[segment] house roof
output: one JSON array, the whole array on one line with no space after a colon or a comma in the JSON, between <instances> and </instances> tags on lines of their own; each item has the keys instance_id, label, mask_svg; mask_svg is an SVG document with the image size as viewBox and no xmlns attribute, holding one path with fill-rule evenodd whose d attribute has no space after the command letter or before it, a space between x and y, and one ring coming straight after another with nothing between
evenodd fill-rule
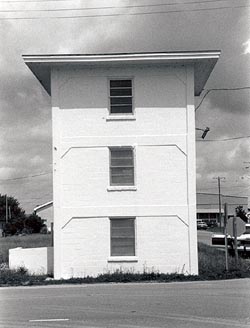
<instances>
[{"instance_id":1,"label":"house roof","mask_svg":"<svg viewBox=\"0 0 250 328\"><path fill-rule=\"evenodd\" d=\"M35 212L39 212L52 206L53 206L53 201L49 201L49 202L36 206L33 211Z\"/></svg>"},{"instance_id":2,"label":"house roof","mask_svg":"<svg viewBox=\"0 0 250 328\"><path fill-rule=\"evenodd\" d=\"M77 65L82 67L97 66L110 66L139 65L194 65L194 83L195 95L199 96L203 89L220 55L220 51L196 51L194 52L163 52L131 53L120 53L98 54L61 54L27 55L23 55L23 58L26 64L37 78L48 93L51 94L51 85L50 76L51 68L56 66L71 65Z\"/></svg>"}]
</instances>

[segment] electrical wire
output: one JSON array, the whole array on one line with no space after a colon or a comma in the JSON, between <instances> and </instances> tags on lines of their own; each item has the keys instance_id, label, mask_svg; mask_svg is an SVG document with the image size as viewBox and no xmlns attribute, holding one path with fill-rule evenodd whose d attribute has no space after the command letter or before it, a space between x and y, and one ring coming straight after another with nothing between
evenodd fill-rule
<instances>
[{"instance_id":1,"label":"electrical wire","mask_svg":"<svg viewBox=\"0 0 250 328\"><path fill-rule=\"evenodd\" d=\"M52 174L52 172L43 172L41 173L32 175L20 177L13 178L7 179L0 179L0 181L12 181L31 178L47 175Z\"/></svg>"},{"instance_id":2,"label":"electrical wire","mask_svg":"<svg viewBox=\"0 0 250 328\"><path fill-rule=\"evenodd\" d=\"M1 17L0 20L34 20L55 19L67 19L88 18L110 17L132 16L154 15L163 14L185 13L190 12L201 12L219 10L234 9L245 8L249 8L250 6L250 5L242 5L238 6L234 6L214 7L209 8L191 9L176 10L166 11L142 12L132 13L124 13L102 14L87 15L67 16L47 16L19 17Z\"/></svg>"},{"instance_id":3,"label":"electrical wire","mask_svg":"<svg viewBox=\"0 0 250 328\"><path fill-rule=\"evenodd\" d=\"M250 138L250 135L246 136L233 137L229 138L221 139L203 140L198 139L195 141L202 142L219 142L230 141L234 140L245 139Z\"/></svg>"},{"instance_id":4,"label":"electrical wire","mask_svg":"<svg viewBox=\"0 0 250 328\"><path fill-rule=\"evenodd\" d=\"M206 90L206 91L200 102L195 109L196 112L199 109L207 95L211 92L214 91L232 91L245 90L250 89L250 86L244 86L246 87L230 88L214 88Z\"/></svg>"},{"instance_id":5,"label":"electrical wire","mask_svg":"<svg viewBox=\"0 0 250 328\"><path fill-rule=\"evenodd\" d=\"M16 3L43 3L64 2L73 2L70 0L18 0L11 0L13 1L7 0L1 0L1 3L5 3L9 4ZM199 1L184 1L180 3L172 2L173 3L163 4L158 4L161 5L178 5L189 4L193 4L197 3L198 4L203 3L207 3L222 2L231 1L229 0L203 0ZM157 6L157 4L150 4L148 5L140 5L143 6ZM235 0L237 2L240 0ZM83 1L85 0L81 0L79 1ZM230 0L233 1L235 1L234 0Z\"/></svg>"},{"instance_id":6,"label":"electrical wire","mask_svg":"<svg viewBox=\"0 0 250 328\"><path fill-rule=\"evenodd\" d=\"M162 6L160 7L169 6L188 5L201 4L210 3L214 3L230 1L231 0L211 0L199 1L195 0L197 1L191 1L179 3L173 3L175 2L169 3L145 4L143 5L134 5L114 6L93 7L75 8L67 8L47 9L26 9L6 10L0 10L0 12L6 12L10 13L15 12L50 12L71 11L75 11L96 10L102 10L119 9L138 8L153 7L157 7Z\"/></svg>"}]
</instances>

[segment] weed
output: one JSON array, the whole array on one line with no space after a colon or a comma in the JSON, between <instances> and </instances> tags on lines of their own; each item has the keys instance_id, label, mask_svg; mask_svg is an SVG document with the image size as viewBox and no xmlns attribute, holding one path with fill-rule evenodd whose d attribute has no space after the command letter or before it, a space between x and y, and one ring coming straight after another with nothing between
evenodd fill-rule
<instances>
[{"instance_id":1,"label":"weed","mask_svg":"<svg viewBox=\"0 0 250 328\"><path fill-rule=\"evenodd\" d=\"M111 283L146 282L151 282L155 281L160 282L186 281L207 280L214 280L240 278L250 277L250 260L240 259L237 266L233 257L229 257L229 271L225 272L225 257L224 252L207 245L200 243L198 248L199 252L199 275L190 275L179 273L164 274L159 272L149 271L145 269L143 273L137 273L133 271L129 271L125 272L121 270L101 274L96 277L86 276L88 277L56 280L49 278L46 276L37 276L28 274L27 269L22 267L16 270L10 270L6 265L2 264L0 266L0 286L13 285L30 285L73 284Z\"/></svg>"}]
</instances>

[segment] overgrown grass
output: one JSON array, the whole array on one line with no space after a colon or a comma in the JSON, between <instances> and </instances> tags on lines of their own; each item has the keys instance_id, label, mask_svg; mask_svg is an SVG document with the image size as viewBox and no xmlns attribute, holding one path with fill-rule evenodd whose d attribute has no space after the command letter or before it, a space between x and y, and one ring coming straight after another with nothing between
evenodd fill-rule
<instances>
[{"instance_id":1,"label":"overgrown grass","mask_svg":"<svg viewBox=\"0 0 250 328\"><path fill-rule=\"evenodd\" d=\"M8 286L29 285L36 285L43 284L46 280L47 276L40 276L32 275L28 274L26 269L22 267L16 270L11 270L4 266L6 265L1 265L0 268L0 286Z\"/></svg>"},{"instance_id":2,"label":"overgrown grass","mask_svg":"<svg viewBox=\"0 0 250 328\"><path fill-rule=\"evenodd\" d=\"M223 250L219 249L206 245L202 243L198 244L199 268L199 276L203 279L211 280L214 279L220 279L239 278L250 277L250 261L245 259L239 258L237 265L236 266L235 258L231 256L228 257L229 270L230 271L226 272L225 267L225 254Z\"/></svg>"},{"instance_id":3,"label":"overgrown grass","mask_svg":"<svg viewBox=\"0 0 250 328\"><path fill-rule=\"evenodd\" d=\"M18 247L28 248L41 247L47 247L51 246L51 235L41 234L30 234L32 235L20 236L14 236L4 237L0 238L0 264L3 263L8 263L9 253L9 249L15 248Z\"/></svg>"},{"instance_id":4,"label":"overgrown grass","mask_svg":"<svg viewBox=\"0 0 250 328\"><path fill-rule=\"evenodd\" d=\"M111 282L119 283L120 282L124 283L131 282L151 282L155 281L160 282L186 281L205 280L214 280L240 278L250 277L250 260L240 259L236 267L235 258L229 257L229 271L226 273L225 266L225 259L224 252L210 246L200 243L199 244L199 275L188 275L176 273L170 274L164 274L156 272L145 272L141 273L127 272L123 272L119 270L115 272L102 274L96 277L73 278L65 280L64 279L60 280L49 279L45 276L41 276L29 275L24 267L17 270L10 270L4 265L0 266L0 286L15 285L37 285L60 284L106 283Z\"/></svg>"}]
</instances>

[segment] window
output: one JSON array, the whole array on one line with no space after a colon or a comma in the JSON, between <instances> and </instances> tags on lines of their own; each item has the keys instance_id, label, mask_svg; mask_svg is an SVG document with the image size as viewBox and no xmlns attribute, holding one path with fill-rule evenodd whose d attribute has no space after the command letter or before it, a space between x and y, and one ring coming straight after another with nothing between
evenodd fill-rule
<instances>
[{"instance_id":1,"label":"window","mask_svg":"<svg viewBox=\"0 0 250 328\"><path fill-rule=\"evenodd\" d=\"M133 186L134 184L134 158L133 149L131 148L125 147L123 148L110 148L110 185L113 186Z\"/></svg>"},{"instance_id":2,"label":"window","mask_svg":"<svg viewBox=\"0 0 250 328\"><path fill-rule=\"evenodd\" d=\"M132 80L130 79L125 79L113 80L113 79L109 81L110 85L109 84L110 90L110 114L132 114L133 112L132 99Z\"/></svg>"},{"instance_id":3,"label":"window","mask_svg":"<svg viewBox=\"0 0 250 328\"><path fill-rule=\"evenodd\" d=\"M133 218L114 218L110 219L111 227L111 256L135 256L135 219Z\"/></svg>"}]
</instances>

